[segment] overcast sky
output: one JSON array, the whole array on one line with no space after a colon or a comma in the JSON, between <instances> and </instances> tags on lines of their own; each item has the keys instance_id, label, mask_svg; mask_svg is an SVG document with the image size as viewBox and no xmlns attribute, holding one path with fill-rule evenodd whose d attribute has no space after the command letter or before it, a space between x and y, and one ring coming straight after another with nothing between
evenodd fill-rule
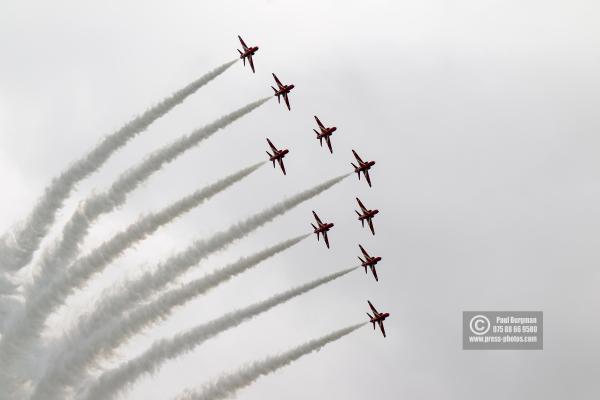
<instances>
[{"instance_id":1,"label":"overcast sky","mask_svg":"<svg viewBox=\"0 0 600 400\"><path fill-rule=\"evenodd\" d=\"M271 72L297 86L291 96L291 113L273 100L169 165L134 193L124 208L99 220L85 246L88 250L144 213L161 207L194 190L265 157L266 137L291 151L286 158L287 177L268 166L152 236L122 258L51 320L49 337L68 327L103 288L147 269L169 254L289 195L350 170L351 148L378 163L372 170L373 189L353 176L202 264L188 279L280 241L310 231L311 209L337 224L331 231L331 251L313 237L181 309L172 318L120 350L120 359L105 363L107 367L138 354L157 338L168 336L253 301L342 268L356 265L359 243L383 259L378 268L380 283L359 271L297 299L211 341L193 353L166 365L156 376L142 381L126 398L163 400L247 362L365 319L366 299L392 315L386 322L387 340L367 327L240 392L238 398L457 399L597 399L600 394L600 289L600 157L600 27L600 5L595 1L534 0L304 1L174 1L32 2L3 0L0 5L0 228L3 232L25 215L53 177L109 133L153 103L211 69L237 56L237 34L261 48L255 57L256 75L239 63L139 136L81 185L61 215L58 228L87 194L104 190L117 175L163 144L244 104L270 94ZM544 351L462 351L461 346L462 310L544 310ZM375 218L376 237L361 228L354 214L356 196L382 212ZM314 138L314 114L338 129L333 138L333 157Z\"/></svg>"}]
</instances>

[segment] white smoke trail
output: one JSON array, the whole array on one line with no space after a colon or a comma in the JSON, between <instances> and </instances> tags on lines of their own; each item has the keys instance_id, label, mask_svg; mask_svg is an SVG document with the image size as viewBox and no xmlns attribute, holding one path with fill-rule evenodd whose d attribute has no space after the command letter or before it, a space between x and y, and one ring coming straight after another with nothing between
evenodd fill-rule
<instances>
[{"instance_id":1,"label":"white smoke trail","mask_svg":"<svg viewBox=\"0 0 600 400\"><path fill-rule=\"evenodd\" d=\"M125 125L117 131L107 136L94 148L86 155L72 164L46 188L45 192L21 227L14 232L6 233L0 241L0 267L12 271L17 270L27 265L55 220L56 214L77 183L101 167L108 158L138 134L145 130L149 125L183 102L188 97L200 88L221 74L238 60L233 60L217 68L189 84L146 111Z\"/></svg>"},{"instance_id":2,"label":"white smoke trail","mask_svg":"<svg viewBox=\"0 0 600 400\"><path fill-rule=\"evenodd\" d=\"M273 296L265 300L230 313L171 338L161 340L152 345L148 350L137 357L124 363L115 369L106 372L93 380L82 393L81 399L88 400L101 400L110 398L129 387L143 375L149 373L153 373L165 362L193 350L207 340L224 331L237 326L250 319L274 307L345 275L359 268L355 267L334 273Z\"/></svg>"},{"instance_id":3,"label":"white smoke trail","mask_svg":"<svg viewBox=\"0 0 600 400\"><path fill-rule=\"evenodd\" d=\"M319 350L324 346L340 339L365 325L367 323L361 323L331 333L298 346L278 355L271 356L262 360L254 362L244 367L233 373L222 376L211 383L207 384L200 390L189 390L176 397L176 400L216 400L229 398L239 390L250 385L263 376L270 374L308 354Z\"/></svg>"},{"instance_id":4,"label":"white smoke trail","mask_svg":"<svg viewBox=\"0 0 600 400\"><path fill-rule=\"evenodd\" d=\"M12 280L8 273L6 271L0 270L0 339L1 341L1 336L4 330L4 325L11 314L16 310L16 306L21 303L14 298L17 293L17 285Z\"/></svg>"},{"instance_id":5,"label":"white smoke trail","mask_svg":"<svg viewBox=\"0 0 600 400\"><path fill-rule=\"evenodd\" d=\"M15 290L16 290L16 286L7 275L5 275L0 272L0 296L14 294Z\"/></svg>"},{"instance_id":6,"label":"white smoke trail","mask_svg":"<svg viewBox=\"0 0 600 400\"><path fill-rule=\"evenodd\" d=\"M33 299L32 303L38 303L40 307L36 310L46 314L62 303L66 296L82 285L95 274L99 272L112 261L132 245L148 236L161 227L184 213L189 211L211 197L233 185L249 175L266 163L261 162L245 168L185 197L156 213L147 215L131 225L123 231L117 234L87 255L79 259L69 268L64 270L59 277L51 282L38 297Z\"/></svg>"},{"instance_id":7,"label":"white smoke trail","mask_svg":"<svg viewBox=\"0 0 600 400\"><path fill-rule=\"evenodd\" d=\"M240 222L206 240L198 240L185 250L171 257L156 267L154 271L145 273L141 277L118 288L110 294L103 295L100 302L96 304L94 312L80 321L79 326L86 336L103 327L106 322L106 316L119 314L147 298L195 265L201 260L214 252L218 251L293 208L328 189L352 173L334 178L280 202L247 219Z\"/></svg>"},{"instance_id":8,"label":"white smoke trail","mask_svg":"<svg viewBox=\"0 0 600 400\"><path fill-rule=\"evenodd\" d=\"M303 235L285 241L250 256L241 258L225 267L208 275L165 293L152 302L141 305L124 317L111 319L115 314L105 315L105 320L111 322L106 324L104 328L87 336L87 332L79 332L69 336L76 340L69 340L57 348L56 355L48 362L45 374L39 382L30 400L43 400L62 399L66 397L65 386L73 386L84 378L88 368L92 367L100 356L104 358L110 355L113 350L153 323L169 316L175 308L210 290L267 259L293 246L310 235Z\"/></svg>"},{"instance_id":9,"label":"white smoke trail","mask_svg":"<svg viewBox=\"0 0 600 400\"><path fill-rule=\"evenodd\" d=\"M75 290L83 285L87 280L100 271L129 247L152 233L160 227L209 198L249 175L266 162L261 162L231 175L217 182L191 194L156 213L145 216L108 240L87 255L79 259L68 268L63 269L60 274L38 293L36 297L28 299L23 310L13 317L9 323L0 342L0 363L3 367L0 371L0 383L10 384L2 381L3 373L14 373L10 367L16 358L27 356L27 348L32 344L43 327L49 315Z\"/></svg>"},{"instance_id":10,"label":"white smoke trail","mask_svg":"<svg viewBox=\"0 0 600 400\"><path fill-rule=\"evenodd\" d=\"M14 296L4 295L0 295L0 337L4 330L4 326L6 322L10 316L22 303L17 300Z\"/></svg>"},{"instance_id":11,"label":"white smoke trail","mask_svg":"<svg viewBox=\"0 0 600 400\"><path fill-rule=\"evenodd\" d=\"M252 267L267 258L277 254L296 244L308 236L304 235L293 239L288 240L266 249L249 257L244 257L229 265L206 276L185 285L177 289L174 289L160 296L158 300L153 301L140 306L132 311L132 315L144 316L144 320L152 318L162 318L162 315L173 307L179 305L181 301L186 301L192 296L196 296L207 291ZM104 315L95 314L98 322L103 321L103 325L94 325L78 324L77 330L72 337L87 338L91 337L96 332L101 332L106 330L107 323L118 324L120 329L130 325L122 322L126 320L132 321L136 319L131 317L131 315L127 318L119 318L111 322L114 317L122 313L121 309L110 309L99 308L104 311ZM129 329L132 333L136 333L137 329Z\"/></svg>"},{"instance_id":12,"label":"white smoke trail","mask_svg":"<svg viewBox=\"0 0 600 400\"><path fill-rule=\"evenodd\" d=\"M252 111L270 99L270 96L251 103L179 139L153 153L144 161L121 175L112 185L106 193L93 196L83 203L64 227L60 241L42 257L38 274L34 279L34 283L29 291L29 296L33 295L41 289L59 270L70 262L77 253L79 244L83 241L92 222L100 216L113 210L124 203L127 195L135 189L145 180L155 172L159 170L166 164L228 125Z\"/></svg>"}]
</instances>

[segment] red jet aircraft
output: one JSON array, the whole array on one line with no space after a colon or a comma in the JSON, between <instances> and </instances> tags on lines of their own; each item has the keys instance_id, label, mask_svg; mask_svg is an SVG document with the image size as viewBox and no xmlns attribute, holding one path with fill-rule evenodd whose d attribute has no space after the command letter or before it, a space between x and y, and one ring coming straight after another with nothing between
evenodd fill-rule
<instances>
[{"instance_id":1,"label":"red jet aircraft","mask_svg":"<svg viewBox=\"0 0 600 400\"><path fill-rule=\"evenodd\" d=\"M269 160L273 162L273 167L275 167L276 160L279 164L285 176L286 174L285 165L284 167L283 159L288 152L289 154L289 149L282 149L280 150L275 147L271 141L267 138L267 141L270 147L273 152L273 154L269 153L268 151L266 152L269 156Z\"/></svg>"},{"instance_id":2,"label":"red jet aircraft","mask_svg":"<svg viewBox=\"0 0 600 400\"><path fill-rule=\"evenodd\" d=\"M258 46L248 47L240 36L238 35L239 40L243 48L243 51L242 51L238 49L239 54L240 52L240 57L243 61L244 67L245 65L246 59L247 57L248 61L253 73L255 72L255 68L254 66L252 57L256 52L259 48Z\"/></svg>"},{"instance_id":3,"label":"red jet aircraft","mask_svg":"<svg viewBox=\"0 0 600 400\"><path fill-rule=\"evenodd\" d=\"M387 313L379 313L374 307L370 301L368 301L368 303L371 309L375 316L371 316L368 312L367 314L369 317L374 329L375 329L375 326L376 322L379 326L384 337L386 337L386 335L383 323L383 321L391 314Z\"/></svg>"},{"instance_id":4,"label":"red jet aircraft","mask_svg":"<svg viewBox=\"0 0 600 400\"><path fill-rule=\"evenodd\" d=\"M317 222L318 226L318 227L311 223L312 226L314 230L314 232L312 232L317 234L317 238L319 241L320 236L318 235L322 234L324 238L325 243L328 249L330 247L329 244L327 233L334 225L333 223L323 223L315 212L316 211L312 211L313 214Z\"/></svg>"},{"instance_id":5,"label":"red jet aircraft","mask_svg":"<svg viewBox=\"0 0 600 400\"><path fill-rule=\"evenodd\" d=\"M358 219L361 223L364 228L364 224L366 220L368 224L373 235L375 235L374 225L373 224L372 220L375 215L379 213L379 210L376 209L372 210L367 209L364 205L360 200L361 199L357 198L356 199L361 209L362 213L362 214L358 211L355 210L358 216Z\"/></svg>"},{"instance_id":6,"label":"red jet aircraft","mask_svg":"<svg viewBox=\"0 0 600 400\"><path fill-rule=\"evenodd\" d=\"M378 278L376 270L376 265L380 260L381 262L382 258L378 256L373 256L375 257L370 256L364 248L359 243L359 247L365 258L364 261L360 256L358 257L361 262L361 266L364 267L365 273L367 273L367 267L369 267L376 281L378 281Z\"/></svg>"},{"instance_id":7,"label":"red jet aircraft","mask_svg":"<svg viewBox=\"0 0 600 400\"><path fill-rule=\"evenodd\" d=\"M359 164L359 166L357 166L353 163L351 163L355 170L355 171L358 175L359 181L360 179L360 174L362 171L369 186L371 187L371 183L369 174L368 172L371 167L377 162L373 161L370 161L364 162L358 155L355 151L356 150L352 150L353 153L355 157Z\"/></svg>"},{"instance_id":8,"label":"red jet aircraft","mask_svg":"<svg viewBox=\"0 0 600 400\"><path fill-rule=\"evenodd\" d=\"M331 154L333 152L332 147L330 139L331 135L337 130L337 127L325 127L316 115L314 117L318 125L321 132L317 132L317 131L313 129L313 131L317 134L317 138L320 142L321 147L324 138L330 151Z\"/></svg>"},{"instance_id":9,"label":"red jet aircraft","mask_svg":"<svg viewBox=\"0 0 600 400\"><path fill-rule=\"evenodd\" d=\"M291 110L289 102L288 95L290 91L296 86L292 84L290 85L283 85L274 73L272 74L278 86L278 89L275 89L275 88L271 86L274 91L279 103L280 103L280 96L284 96L283 97L287 106L288 110Z\"/></svg>"}]
</instances>

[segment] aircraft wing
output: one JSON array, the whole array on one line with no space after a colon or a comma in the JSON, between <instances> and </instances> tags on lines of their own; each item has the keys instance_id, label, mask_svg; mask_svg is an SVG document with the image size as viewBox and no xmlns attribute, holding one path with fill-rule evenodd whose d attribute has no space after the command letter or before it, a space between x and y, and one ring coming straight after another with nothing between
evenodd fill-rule
<instances>
[{"instance_id":1,"label":"aircraft wing","mask_svg":"<svg viewBox=\"0 0 600 400\"><path fill-rule=\"evenodd\" d=\"M371 182L368 170L365 169L363 172L366 180L370 188L372 186L371 183Z\"/></svg>"},{"instance_id":2,"label":"aircraft wing","mask_svg":"<svg viewBox=\"0 0 600 400\"><path fill-rule=\"evenodd\" d=\"M276 153L278 150L273 144L270 140L270 139L266 138L268 139L266 139L273 152Z\"/></svg>"},{"instance_id":3,"label":"aircraft wing","mask_svg":"<svg viewBox=\"0 0 600 400\"><path fill-rule=\"evenodd\" d=\"M370 258L370 257L366 251L362 246L362 245L359 244L359 247L363 254L366 258Z\"/></svg>"},{"instance_id":4,"label":"aircraft wing","mask_svg":"<svg viewBox=\"0 0 600 400\"><path fill-rule=\"evenodd\" d=\"M286 172L285 167L283 161L283 159L281 158L279 158L278 161L281 168L284 174L285 176L286 174Z\"/></svg>"},{"instance_id":5,"label":"aircraft wing","mask_svg":"<svg viewBox=\"0 0 600 400\"><path fill-rule=\"evenodd\" d=\"M253 62L252 55L250 55L247 57L251 68L253 72L254 74L255 72L255 68Z\"/></svg>"},{"instance_id":6,"label":"aircraft wing","mask_svg":"<svg viewBox=\"0 0 600 400\"><path fill-rule=\"evenodd\" d=\"M385 329L382 321L379 321L379 326L384 337L386 337Z\"/></svg>"},{"instance_id":7,"label":"aircraft wing","mask_svg":"<svg viewBox=\"0 0 600 400\"><path fill-rule=\"evenodd\" d=\"M330 153L334 152L332 150L332 145L330 139L330 137L328 136L326 136L325 139L328 147L330 151Z\"/></svg>"},{"instance_id":8,"label":"aircraft wing","mask_svg":"<svg viewBox=\"0 0 600 400\"><path fill-rule=\"evenodd\" d=\"M323 235L325 243L328 249L330 247L328 239L327 231L323 231Z\"/></svg>"},{"instance_id":9,"label":"aircraft wing","mask_svg":"<svg viewBox=\"0 0 600 400\"><path fill-rule=\"evenodd\" d=\"M377 310L375 308L369 300L368 303L371 309L376 316L379 314Z\"/></svg>"},{"instance_id":10,"label":"aircraft wing","mask_svg":"<svg viewBox=\"0 0 600 400\"><path fill-rule=\"evenodd\" d=\"M241 36L238 35L239 40L241 44L242 45L244 50L247 50L248 48L248 47L245 43L241 37Z\"/></svg>"},{"instance_id":11,"label":"aircraft wing","mask_svg":"<svg viewBox=\"0 0 600 400\"><path fill-rule=\"evenodd\" d=\"M357 160L361 163L363 163L363 161L358 155L355 151L356 150L352 150L352 152Z\"/></svg>"},{"instance_id":12,"label":"aircraft wing","mask_svg":"<svg viewBox=\"0 0 600 400\"><path fill-rule=\"evenodd\" d=\"M314 216L316 220L319 224L322 224L322 222L318 216L314 211L312 211Z\"/></svg>"},{"instance_id":13,"label":"aircraft wing","mask_svg":"<svg viewBox=\"0 0 600 400\"><path fill-rule=\"evenodd\" d=\"M378 281L378 278L376 270L374 266L372 266L371 269L371 271L376 281Z\"/></svg>"},{"instance_id":14,"label":"aircraft wing","mask_svg":"<svg viewBox=\"0 0 600 400\"><path fill-rule=\"evenodd\" d=\"M289 101L288 94L286 93L284 93L283 96L288 109L288 110L292 110L291 109Z\"/></svg>"},{"instance_id":15,"label":"aircraft wing","mask_svg":"<svg viewBox=\"0 0 600 400\"><path fill-rule=\"evenodd\" d=\"M360 207L363 212L364 213L368 211L367 209L358 197L356 199Z\"/></svg>"},{"instance_id":16,"label":"aircraft wing","mask_svg":"<svg viewBox=\"0 0 600 400\"><path fill-rule=\"evenodd\" d=\"M315 116L314 117L318 125L321 129L325 129L324 125L321 122L318 118L319 117Z\"/></svg>"},{"instance_id":17,"label":"aircraft wing","mask_svg":"<svg viewBox=\"0 0 600 400\"><path fill-rule=\"evenodd\" d=\"M372 218L369 218L367 221L369 225L371 231L374 236L375 234L375 232L373 223Z\"/></svg>"},{"instance_id":18,"label":"aircraft wing","mask_svg":"<svg viewBox=\"0 0 600 400\"><path fill-rule=\"evenodd\" d=\"M282 88L283 85L274 73L272 73L273 76L276 82L280 89L281 88Z\"/></svg>"}]
</instances>

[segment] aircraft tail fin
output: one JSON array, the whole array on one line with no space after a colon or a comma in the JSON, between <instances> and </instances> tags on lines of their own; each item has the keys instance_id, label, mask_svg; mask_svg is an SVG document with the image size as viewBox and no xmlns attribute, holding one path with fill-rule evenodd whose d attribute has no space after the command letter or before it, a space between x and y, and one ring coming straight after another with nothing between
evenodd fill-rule
<instances>
[{"instance_id":1,"label":"aircraft tail fin","mask_svg":"<svg viewBox=\"0 0 600 400\"><path fill-rule=\"evenodd\" d=\"M360 180L360 171L359 171L357 166L353 163L350 164L354 167L355 171L358 175L358 179Z\"/></svg>"},{"instance_id":2,"label":"aircraft tail fin","mask_svg":"<svg viewBox=\"0 0 600 400\"><path fill-rule=\"evenodd\" d=\"M266 152L268 155L273 164L273 167L275 167L275 159L273 159L273 155L271 154L267 151Z\"/></svg>"},{"instance_id":3,"label":"aircraft tail fin","mask_svg":"<svg viewBox=\"0 0 600 400\"><path fill-rule=\"evenodd\" d=\"M367 313L368 317L369 315L370 321L373 325L373 329L375 330L375 321L373 321L373 316L372 318L371 314Z\"/></svg>"},{"instance_id":4,"label":"aircraft tail fin","mask_svg":"<svg viewBox=\"0 0 600 400\"><path fill-rule=\"evenodd\" d=\"M319 140L321 146L322 148L322 142L323 138L324 137L320 136L320 133L314 129L312 130L316 133L317 137Z\"/></svg>"},{"instance_id":5,"label":"aircraft tail fin","mask_svg":"<svg viewBox=\"0 0 600 400\"><path fill-rule=\"evenodd\" d=\"M269 155L269 159L273 162L273 168L275 168L275 159L274 159L272 154L267 151L266 153Z\"/></svg>"},{"instance_id":6,"label":"aircraft tail fin","mask_svg":"<svg viewBox=\"0 0 600 400\"><path fill-rule=\"evenodd\" d=\"M359 219L361 222L362 227L364 227L364 224L365 220L360 218L363 216L356 210L355 211L356 213L359 217Z\"/></svg>"},{"instance_id":7,"label":"aircraft tail fin","mask_svg":"<svg viewBox=\"0 0 600 400\"><path fill-rule=\"evenodd\" d=\"M365 275L368 271L367 270L367 265L365 265L365 262L359 255L358 259L359 259L361 263L364 268L365 272Z\"/></svg>"},{"instance_id":8,"label":"aircraft tail fin","mask_svg":"<svg viewBox=\"0 0 600 400\"><path fill-rule=\"evenodd\" d=\"M278 103L280 103L280 92L279 94L277 89L275 89L272 85L271 88L274 90L275 94L276 98L277 96Z\"/></svg>"}]
</instances>

